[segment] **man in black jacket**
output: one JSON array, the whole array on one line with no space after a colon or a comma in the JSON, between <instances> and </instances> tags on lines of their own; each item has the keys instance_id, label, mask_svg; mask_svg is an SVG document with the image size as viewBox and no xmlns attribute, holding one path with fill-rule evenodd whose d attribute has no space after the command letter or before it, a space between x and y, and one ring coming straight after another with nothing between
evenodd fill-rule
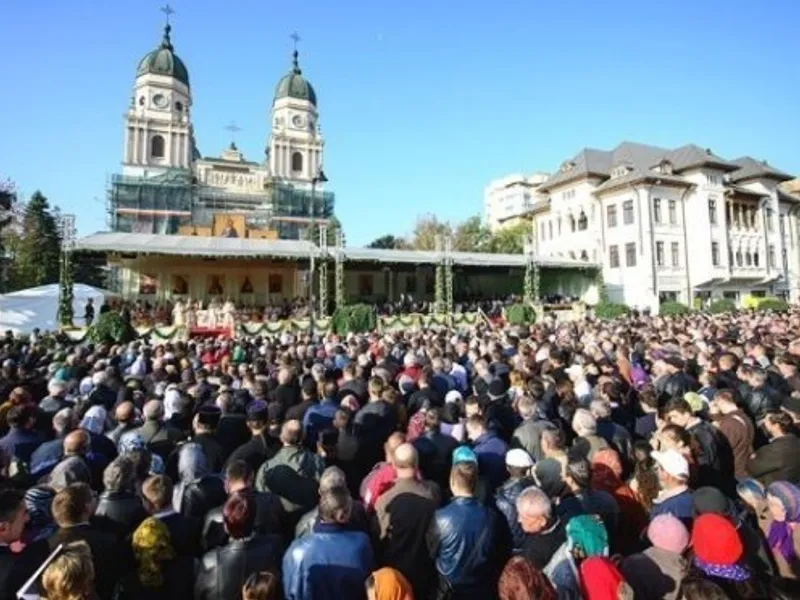
<instances>
[{"instance_id":1,"label":"man in black jacket","mask_svg":"<svg viewBox=\"0 0 800 600\"><path fill-rule=\"evenodd\" d=\"M262 400L255 400L248 405L247 410L246 423L252 436L250 440L236 448L228 459L228 464L241 460L246 461L254 472L265 462L274 456L280 447L280 441L270 436L268 429L269 423L268 404Z\"/></svg>"},{"instance_id":2,"label":"man in black jacket","mask_svg":"<svg viewBox=\"0 0 800 600\"><path fill-rule=\"evenodd\" d=\"M104 530L114 532L120 542L130 535L147 516L146 512L139 497L135 493L136 480L135 465L128 456L124 455L118 457L107 466L103 475L104 491L100 494L95 514L95 523Z\"/></svg>"},{"instance_id":3,"label":"man in black jacket","mask_svg":"<svg viewBox=\"0 0 800 600\"><path fill-rule=\"evenodd\" d=\"M770 442L757 450L747 463L746 469L749 475L767 486L776 481L788 481L796 485L800 483L800 439L792 433L794 429L794 424L791 416L782 410L765 415L763 426L770 438Z\"/></svg>"},{"instance_id":4,"label":"man in black jacket","mask_svg":"<svg viewBox=\"0 0 800 600\"><path fill-rule=\"evenodd\" d=\"M15 599L18 590L48 556L48 547L46 542L35 543L26 547L23 552L15 552L11 551L11 545L20 540L28 518L24 502L24 494L18 490L10 489L0 490L0 600L10 600Z\"/></svg>"}]
</instances>

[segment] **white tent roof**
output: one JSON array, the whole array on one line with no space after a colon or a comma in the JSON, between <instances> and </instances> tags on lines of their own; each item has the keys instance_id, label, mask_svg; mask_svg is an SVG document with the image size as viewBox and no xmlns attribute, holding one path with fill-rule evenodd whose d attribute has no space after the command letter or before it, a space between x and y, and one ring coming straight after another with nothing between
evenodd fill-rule
<instances>
[{"instance_id":1,"label":"white tent roof","mask_svg":"<svg viewBox=\"0 0 800 600\"><path fill-rule=\"evenodd\" d=\"M0 331L12 330L16 334L24 334L32 332L33 328L38 328L42 331L54 331L58 328L57 317L59 298L59 284L50 284L14 292L0 296ZM73 289L74 294L73 307L75 317L73 321L75 326L80 327L84 325L84 310L88 299L93 297L95 306L95 314L99 315L99 309L105 298L115 296L112 292L87 285L75 283Z\"/></svg>"}]
</instances>

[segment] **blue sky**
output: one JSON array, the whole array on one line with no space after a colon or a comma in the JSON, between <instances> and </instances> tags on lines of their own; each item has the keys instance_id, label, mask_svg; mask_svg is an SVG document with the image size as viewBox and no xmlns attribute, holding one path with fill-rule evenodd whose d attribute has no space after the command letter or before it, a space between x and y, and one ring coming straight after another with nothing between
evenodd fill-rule
<instances>
[{"instance_id":1,"label":"blue sky","mask_svg":"<svg viewBox=\"0 0 800 600\"><path fill-rule=\"evenodd\" d=\"M551 170L584 146L610 148L624 139L673 147L691 141L729 158L749 153L789 172L800 173L800 66L797 43L800 3L795 0L740 1L604 2L577 0L570 2L414 0L372 2L356 0L294 2L173 0L173 43L189 69L194 99L193 114L198 144L203 155L217 154L230 140L224 126L233 119L242 128L236 142L249 158L261 161L267 138L269 109L275 84L290 66L291 31L300 33L301 66L317 91L326 148L325 167L350 244L364 244L383 233L408 234L418 214L433 212L445 219L462 219L481 212L483 187L492 179L512 172ZM0 177L11 177L26 196L39 187L56 204L77 215L80 234L105 228L104 194L108 176L118 170L123 146L123 115L130 98L136 63L159 42L163 18L155 1L72 2L7 0L0 9L0 39L4 40L3 91L0 95Z\"/></svg>"}]
</instances>

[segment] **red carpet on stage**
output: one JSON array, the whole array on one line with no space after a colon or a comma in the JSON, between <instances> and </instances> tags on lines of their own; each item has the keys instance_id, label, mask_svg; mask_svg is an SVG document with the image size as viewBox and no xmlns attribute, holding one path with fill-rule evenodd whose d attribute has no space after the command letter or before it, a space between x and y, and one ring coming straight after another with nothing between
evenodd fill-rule
<instances>
[{"instance_id":1,"label":"red carpet on stage","mask_svg":"<svg viewBox=\"0 0 800 600\"><path fill-rule=\"evenodd\" d=\"M216 338L221 337L230 338L232 333L230 328L226 327L217 327L213 328L203 327L195 327L190 330L190 337L211 337Z\"/></svg>"}]
</instances>

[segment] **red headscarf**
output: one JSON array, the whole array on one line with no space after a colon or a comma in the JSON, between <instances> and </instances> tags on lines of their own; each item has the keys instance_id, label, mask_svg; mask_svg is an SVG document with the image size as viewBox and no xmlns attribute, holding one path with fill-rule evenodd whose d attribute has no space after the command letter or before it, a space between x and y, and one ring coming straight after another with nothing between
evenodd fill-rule
<instances>
[{"instance_id":1,"label":"red headscarf","mask_svg":"<svg viewBox=\"0 0 800 600\"><path fill-rule=\"evenodd\" d=\"M583 595L586 600L620 600L620 586L628 586L616 566L607 557L592 557L583 561L580 566L580 576Z\"/></svg>"}]
</instances>

